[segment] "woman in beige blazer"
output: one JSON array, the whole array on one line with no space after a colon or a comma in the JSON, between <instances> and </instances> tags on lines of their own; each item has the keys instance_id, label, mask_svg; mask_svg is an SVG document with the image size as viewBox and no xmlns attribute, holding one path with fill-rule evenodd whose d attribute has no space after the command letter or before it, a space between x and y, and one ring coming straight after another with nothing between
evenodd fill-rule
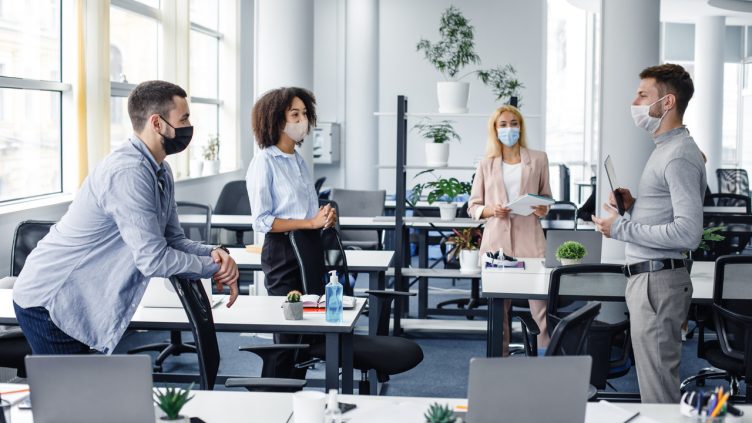
<instances>
[{"instance_id":1,"label":"woman in beige blazer","mask_svg":"<svg viewBox=\"0 0 752 423\"><path fill-rule=\"evenodd\" d=\"M487 157L481 161L476 171L471 194L468 205L468 214L475 219L487 219L480 248L480 253L493 252L503 249L504 253L515 257L528 258L544 258L546 242L539 219L548 213L547 206L535 207L532 214L525 216L510 213L510 209L504 206L518 197L529 193L551 197L549 181L548 160L545 152L527 149L524 118L516 107L506 105L499 108L492 114L488 124ZM538 348L545 348L549 341L546 323L546 300L529 300L530 311L541 331L538 337ZM503 336L503 354L507 356L510 336L509 331L505 330ZM504 305L504 324L507 328L507 313L511 305L511 300L505 300Z\"/></svg>"}]
</instances>

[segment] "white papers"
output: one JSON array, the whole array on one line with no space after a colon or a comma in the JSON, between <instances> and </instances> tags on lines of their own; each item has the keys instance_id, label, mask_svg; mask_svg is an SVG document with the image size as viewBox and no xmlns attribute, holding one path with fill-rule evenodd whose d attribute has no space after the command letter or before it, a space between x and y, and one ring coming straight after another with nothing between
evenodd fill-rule
<instances>
[{"instance_id":1,"label":"white papers","mask_svg":"<svg viewBox=\"0 0 752 423\"><path fill-rule=\"evenodd\" d=\"M532 194L527 194L503 206L511 209L511 213L524 216L530 215L533 211L532 207L535 206L551 205L555 202L552 198L540 196Z\"/></svg>"},{"instance_id":2,"label":"white papers","mask_svg":"<svg viewBox=\"0 0 752 423\"><path fill-rule=\"evenodd\" d=\"M595 423L606 422L621 423L635 420L631 420L639 413L636 411L632 411L618 406L607 401L602 400L596 403L589 403L587 407L585 423ZM648 419L640 415L641 421L652 421L652 419Z\"/></svg>"}]
</instances>

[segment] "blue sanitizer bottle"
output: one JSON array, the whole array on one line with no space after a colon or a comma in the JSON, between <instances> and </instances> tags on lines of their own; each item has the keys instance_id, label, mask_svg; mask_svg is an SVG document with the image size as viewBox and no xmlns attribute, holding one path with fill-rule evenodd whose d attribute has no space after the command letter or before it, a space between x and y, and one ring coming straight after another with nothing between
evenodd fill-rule
<instances>
[{"instance_id":1,"label":"blue sanitizer bottle","mask_svg":"<svg viewBox=\"0 0 752 423\"><path fill-rule=\"evenodd\" d=\"M336 271L330 271L330 276L329 283L325 286L326 304L326 321L330 323L338 323L342 322L343 306L343 287L338 278Z\"/></svg>"}]
</instances>

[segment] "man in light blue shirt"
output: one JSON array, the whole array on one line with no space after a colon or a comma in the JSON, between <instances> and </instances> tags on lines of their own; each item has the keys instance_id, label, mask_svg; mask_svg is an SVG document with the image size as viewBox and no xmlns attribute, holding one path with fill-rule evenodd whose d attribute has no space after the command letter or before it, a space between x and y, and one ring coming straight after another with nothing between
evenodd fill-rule
<instances>
[{"instance_id":1,"label":"man in light blue shirt","mask_svg":"<svg viewBox=\"0 0 752 423\"><path fill-rule=\"evenodd\" d=\"M186 238L179 224L174 195L174 181L170 167L164 160L166 156L184 150L191 140L193 129L190 125L186 91L176 85L161 81L147 81L137 86L128 98L128 110L134 134L100 163L87 177L67 212L30 254L14 286L13 298L17 319L35 354L64 354L87 353L90 347L103 353L111 353L121 338L137 308L150 277L167 277L178 274L198 278L214 277L216 283L229 285L231 293L228 308L237 298L237 265L224 248L205 245Z\"/></svg>"}]
</instances>

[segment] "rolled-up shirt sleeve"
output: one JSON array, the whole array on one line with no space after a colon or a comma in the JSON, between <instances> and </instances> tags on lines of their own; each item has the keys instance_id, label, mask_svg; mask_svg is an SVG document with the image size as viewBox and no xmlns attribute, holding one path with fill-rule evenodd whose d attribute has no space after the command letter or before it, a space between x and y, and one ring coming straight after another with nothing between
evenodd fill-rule
<instances>
[{"instance_id":1,"label":"rolled-up shirt sleeve","mask_svg":"<svg viewBox=\"0 0 752 423\"><path fill-rule=\"evenodd\" d=\"M252 220L252 224L254 231L264 233L270 232L275 218L273 214L273 206L274 204L271 192L271 188L273 183L273 175L266 157L262 155L258 155L253 159L246 175L246 184L251 208Z\"/></svg>"}]
</instances>

